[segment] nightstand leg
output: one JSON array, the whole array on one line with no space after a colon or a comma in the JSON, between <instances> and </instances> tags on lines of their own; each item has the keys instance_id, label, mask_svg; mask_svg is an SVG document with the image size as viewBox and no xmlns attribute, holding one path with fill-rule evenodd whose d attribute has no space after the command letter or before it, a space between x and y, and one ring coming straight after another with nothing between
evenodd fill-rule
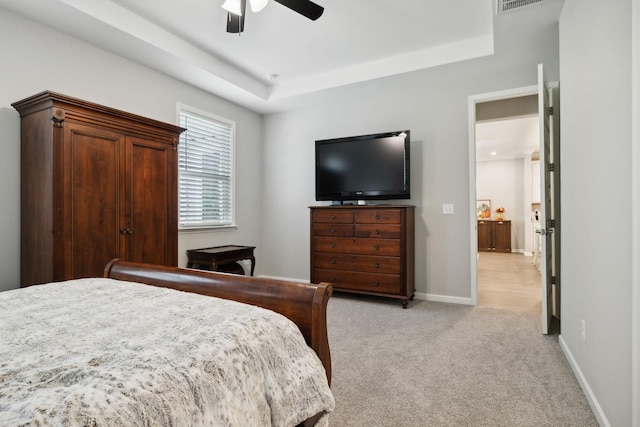
<instances>
[{"instance_id":1,"label":"nightstand leg","mask_svg":"<svg viewBox=\"0 0 640 427\"><path fill-rule=\"evenodd\" d=\"M254 275L255 265L255 256L251 256L250 259L251 263L251 267L250 274L252 276Z\"/></svg>"}]
</instances>

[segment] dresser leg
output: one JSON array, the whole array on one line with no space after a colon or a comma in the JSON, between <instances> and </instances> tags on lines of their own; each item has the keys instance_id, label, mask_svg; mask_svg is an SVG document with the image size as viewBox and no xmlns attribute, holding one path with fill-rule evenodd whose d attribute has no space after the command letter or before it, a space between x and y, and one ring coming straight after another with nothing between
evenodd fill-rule
<instances>
[{"instance_id":1,"label":"dresser leg","mask_svg":"<svg viewBox=\"0 0 640 427\"><path fill-rule=\"evenodd\" d=\"M408 305L409 299L403 299L402 301L401 299L402 307L403 309L407 309Z\"/></svg>"}]
</instances>

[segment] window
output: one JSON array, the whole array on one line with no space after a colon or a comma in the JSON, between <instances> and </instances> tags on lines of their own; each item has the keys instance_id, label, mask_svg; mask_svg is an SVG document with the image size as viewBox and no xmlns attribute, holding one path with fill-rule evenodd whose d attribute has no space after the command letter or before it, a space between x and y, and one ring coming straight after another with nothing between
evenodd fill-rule
<instances>
[{"instance_id":1,"label":"window","mask_svg":"<svg viewBox=\"0 0 640 427\"><path fill-rule=\"evenodd\" d=\"M235 132L235 123L202 112L198 112L183 106L179 106L179 126L188 129L181 134L179 148L179 225L181 229L234 226L234 217L233 152Z\"/></svg>"}]
</instances>

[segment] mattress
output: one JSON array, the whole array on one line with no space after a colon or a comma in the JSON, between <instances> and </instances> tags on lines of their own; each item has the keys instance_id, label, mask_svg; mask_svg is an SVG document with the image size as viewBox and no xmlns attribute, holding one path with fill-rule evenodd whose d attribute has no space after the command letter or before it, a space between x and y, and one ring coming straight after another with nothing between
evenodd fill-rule
<instances>
[{"instance_id":1,"label":"mattress","mask_svg":"<svg viewBox=\"0 0 640 427\"><path fill-rule=\"evenodd\" d=\"M307 345L296 325L282 315L257 307L227 300L106 278L91 278L35 286L0 293L0 424L4 425L183 426L293 426L320 412L331 412L335 405L322 364L315 353ZM319 425L329 424L326 415Z\"/></svg>"}]
</instances>

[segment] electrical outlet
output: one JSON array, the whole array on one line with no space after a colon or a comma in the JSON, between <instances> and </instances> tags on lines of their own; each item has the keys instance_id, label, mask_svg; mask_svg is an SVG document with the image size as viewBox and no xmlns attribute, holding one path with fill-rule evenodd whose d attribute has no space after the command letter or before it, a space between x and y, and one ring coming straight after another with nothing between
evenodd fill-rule
<instances>
[{"instance_id":1,"label":"electrical outlet","mask_svg":"<svg viewBox=\"0 0 640 427\"><path fill-rule=\"evenodd\" d=\"M581 336L583 343L586 343L586 322L583 320L581 320Z\"/></svg>"},{"instance_id":2,"label":"electrical outlet","mask_svg":"<svg viewBox=\"0 0 640 427\"><path fill-rule=\"evenodd\" d=\"M443 204L443 214L454 214L454 205L452 204Z\"/></svg>"}]
</instances>

